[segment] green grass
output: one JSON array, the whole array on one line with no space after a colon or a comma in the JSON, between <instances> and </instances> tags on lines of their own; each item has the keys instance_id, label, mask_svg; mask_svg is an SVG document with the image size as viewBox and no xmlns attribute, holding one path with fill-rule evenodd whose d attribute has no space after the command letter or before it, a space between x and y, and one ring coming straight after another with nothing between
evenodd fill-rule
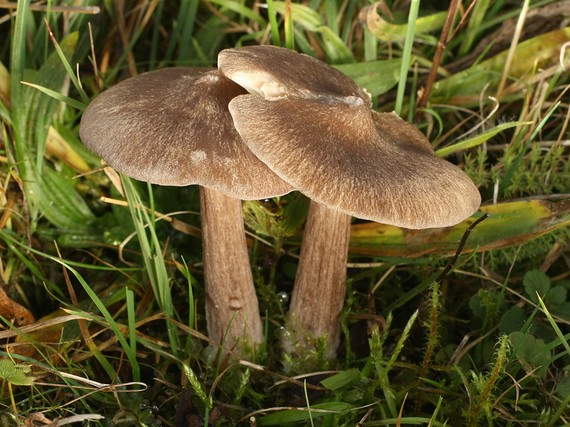
<instances>
[{"instance_id":1,"label":"green grass","mask_svg":"<svg viewBox=\"0 0 570 427\"><path fill-rule=\"evenodd\" d=\"M391 18L365 1L315 0L296 2L267 1L267 6L242 0L129 2L125 10L116 10L118 2L105 1L99 14L91 14L95 1L61 1L47 2L64 9L30 10L30 1L18 1L18 11L0 8L0 229L0 272L6 297L0 297L0 423L6 426L74 417L103 425L202 425L206 419L213 425L284 425L339 426L431 425L554 426L570 424L570 190L568 73L558 63L561 46L570 40L570 30L555 25L561 14L548 15L557 1L531 2L530 12L517 45L511 43L523 2L479 1L457 28L469 1L460 6L439 64L433 61L447 11L433 2L421 2L418 21L408 25L408 2L393 2ZM447 230L416 233L355 221L343 323L343 341L336 361L327 361L320 353L286 361L278 344L294 277L307 200L296 193L271 201L245 203L246 222L250 235L252 266L266 328L266 347L256 360L219 358L205 335L198 189L152 187L101 169L100 161L80 143L77 131L82 110L99 91L139 72L170 66L215 66L217 53L223 48L261 43L287 46L332 63L371 91L375 108L414 119L442 157L461 166L477 184L492 215L472 231L463 253L444 278L439 278L470 222ZM438 75L425 107L415 108L432 66ZM31 314L36 322L17 323ZM482 44L493 33L493 45Z\"/></svg>"}]
</instances>

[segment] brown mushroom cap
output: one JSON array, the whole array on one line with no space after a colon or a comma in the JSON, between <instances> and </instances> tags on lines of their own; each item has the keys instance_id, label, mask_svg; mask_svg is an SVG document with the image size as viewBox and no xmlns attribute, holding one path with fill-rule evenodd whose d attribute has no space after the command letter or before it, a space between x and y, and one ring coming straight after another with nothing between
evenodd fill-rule
<instances>
[{"instance_id":1,"label":"brown mushroom cap","mask_svg":"<svg viewBox=\"0 0 570 427\"><path fill-rule=\"evenodd\" d=\"M81 118L80 136L85 145L97 153L118 171L136 179L162 185L182 186L196 184L211 188L233 197L243 199L258 199L285 194L293 189L248 150L236 131L228 110L230 99L247 92L215 69L171 68L146 73L126 80L100 94L88 107Z\"/></svg>"},{"instance_id":2,"label":"brown mushroom cap","mask_svg":"<svg viewBox=\"0 0 570 427\"><path fill-rule=\"evenodd\" d=\"M392 114L372 112L367 105L359 105L339 99L335 102L291 97L271 102L254 95L241 95L232 100L229 106L236 128L252 152L282 178L315 201L357 217L412 229L449 226L458 223L476 211L480 203L479 192L467 175L454 165L435 156L429 143L416 128Z\"/></svg>"},{"instance_id":3,"label":"brown mushroom cap","mask_svg":"<svg viewBox=\"0 0 570 427\"><path fill-rule=\"evenodd\" d=\"M323 62L307 55L283 48L272 46L248 46L248 47L225 49L218 54L218 67L224 75L246 89L251 93L257 94L266 99L281 99L286 96L319 99L325 102L339 97L358 98L365 104L370 105L370 96L351 79L342 73Z\"/></svg>"}]
</instances>

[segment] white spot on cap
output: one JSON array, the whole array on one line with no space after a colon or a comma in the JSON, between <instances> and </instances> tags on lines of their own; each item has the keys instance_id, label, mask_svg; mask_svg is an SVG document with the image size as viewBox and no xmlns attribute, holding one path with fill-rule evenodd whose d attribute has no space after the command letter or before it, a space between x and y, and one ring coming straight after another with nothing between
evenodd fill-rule
<instances>
[{"instance_id":1,"label":"white spot on cap","mask_svg":"<svg viewBox=\"0 0 570 427\"><path fill-rule=\"evenodd\" d=\"M215 74L211 73L207 73L202 77L197 80L197 84L199 82L211 83L211 84L215 83L219 81L219 76Z\"/></svg>"},{"instance_id":2,"label":"white spot on cap","mask_svg":"<svg viewBox=\"0 0 570 427\"><path fill-rule=\"evenodd\" d=\"M206 152L205 152L201 150L197 150L192 152L191 151L190 157L193 162L198 163L202 162L206 160L207 156Z\"/></svg>"},{"instance_id":3,"label":"white spot on cap","mask_svg":"<svg viewBox=\"0 0 570 427\"><path fill-rule=\"evenodd\" d=\"M359 107L363 105L364 103L362 99L362 98L355 96L347 96L343 98L343 102L347 104L352 107Z\"/></svg>"}]
</instances>

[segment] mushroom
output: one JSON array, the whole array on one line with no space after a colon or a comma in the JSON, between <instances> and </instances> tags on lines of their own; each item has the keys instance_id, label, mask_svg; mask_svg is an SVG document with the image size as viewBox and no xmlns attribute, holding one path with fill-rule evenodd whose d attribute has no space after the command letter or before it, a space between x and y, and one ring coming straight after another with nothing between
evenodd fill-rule
<instances>
[{"instance_id":1,"label":"mushroom","mask_svg":"<svg viewBox=\"0 0 570 427\"><path fill-rule=\"evenodd\" d=\"M117 170L133 178L156 184L173 186L200 185L200 193L206 302L206 315L208 334L213 341L221 343L226 335L226 348L234 347L238 342L243 349L263 342L263 332L247 249L240 199L259 199L281 195L291 191L291 187L273 173L247 149L234 127L227 106L231 99L246 92L215 69L172 68L145 73L126 80L103 92L88 106L81 119L80 136L85 145L97 153Z\"/></svg>"},{"instance_id":2,"label":"mushroom","mask_svg":"<svg viewBox=\"0 0 570 427\"><path fill-rule=\"evenodd\" d=\"M237 96L228 105L235 127L251 151L285 181L311 199L287 324L290 334L284 345L287 352L302 352L314 347L316 339L326 337L326 357L334 357L340 336L340 317L346 289L346 267L351 216L412 229L451 226L471 215L480 205L480 193L467 175L454 165L435 156L430 144L421 132L392 113L372 112L368 96L350 79L316 59L280 48L249 47L222 51L217 65L224 74L254 94Z\"/></svg>"}]
</instances>

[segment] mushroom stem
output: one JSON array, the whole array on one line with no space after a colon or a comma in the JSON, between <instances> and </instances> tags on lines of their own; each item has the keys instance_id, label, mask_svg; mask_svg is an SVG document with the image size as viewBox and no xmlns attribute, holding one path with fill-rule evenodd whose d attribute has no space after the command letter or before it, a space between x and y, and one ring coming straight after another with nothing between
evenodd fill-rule
<instances>
[{"instance_id":1,"label":"mushroom stem","mask_svg":"<svg viewBox=\"0 0 570 427\"><path fill-rule=\"evenodd\" d=\"M241 201L211 189L200 187L203 246L203 256L206 298L206 318L209 337L218 344L223 342L226 349L233 349L239 341L239 347L243 349L263 342L263 331L246 242Z\"/></svg>"},{"instance_id":2,"label":"mushroom stem","mask_svg":"<svg viewBox=\"0 0 570 427\"><path fill-rule=\"evenodd\" d=\"M299 264L287 322L288 335L283 344L287 353L303 353L311 347L315 348L316 340L326 336L326 358L334 358L340 338L340 315L344 303L346 288L346 270L350 232L351 216L311 200L304 232Z\"/></svg>"}]
</instances>

